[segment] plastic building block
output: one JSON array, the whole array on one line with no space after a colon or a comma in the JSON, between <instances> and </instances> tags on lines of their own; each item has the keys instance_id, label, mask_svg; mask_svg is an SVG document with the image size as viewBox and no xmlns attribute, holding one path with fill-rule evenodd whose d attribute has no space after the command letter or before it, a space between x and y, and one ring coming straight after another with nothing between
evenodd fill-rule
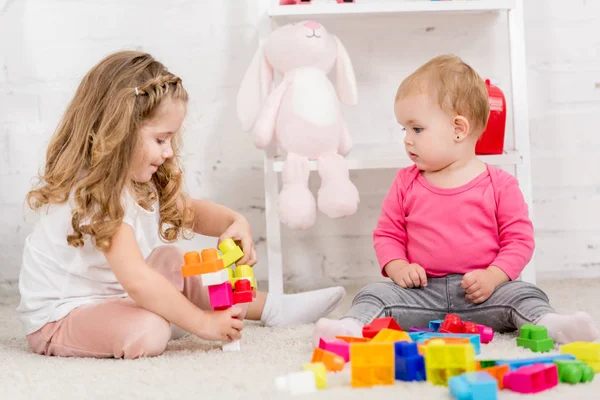
<instances>
[{"instance_id":1,"label":"plastic building block","mask_svg":"<svg viewBox=\"0 0 600 400\"><path fill-rule=\"evenodd\" d=\"M435 333L424 333L418 337L416 341L422 343L432 338L465 338L469 339L474 349L476 355L480 354L481 350L480 339L480 335L468 334L456 334L433 332Z\"/></svg>"},{"instance_id":2,"label":"plastic building block","mask_svg":"<svg viewBox=\"0 0 600 400\"><path fill-rule=\"evenodd\" d=\"M478 330L480 335L480 340L482 344L486 344L492 341L494 336L494 332L492 328L482 325L477 325Z\"/></svg>"},{"instance_id":3,"label":"plastic building block","mask_svg":"<svg viewBox=\"0 0 600 400\"><path fill-rule=\"evenodd\" d=\"M336 354L344 358L344 361L347 362L350 360L349 351L349 343L339 339L331 340L320 338L319 343L319 348Z\"/></svg>"},{"instance_id":4,"label":"plastic building block","mask_svg":"<svg viewBox=\"0 0 600 400\"><path fill-rule=\"evenodd\" d=\"M429 333L436 333L434 332L409 332L409 337L415 342L422 342L422 340L423 336Z\"/></svg>"},{"instance_id":5,"label":"plastic building block","mask_svg":"<svg viewBox=\"0 0 600 400\"><path fill-rule=\"evenodd\" d=\"M395 380L395 376L394 372L395 368L394 343L353 343L350 345L351 369L351 387L368 387L376 385L393 385Z\"/></svg>"},{"instance_id":6,"label":"plastic building block","mask_svg":"<svg viewBox=\"0 0 600 400\"><path fill-rule=\"evenodd\" d=\"M281 391L289 392L294 395L299 394L317 392L317 387L315 375L310 369L306 371L299 372L277 377L275 381L276 387Z\"/></svg>"},{"instance_id":7,"label":"plastic building block","mask_svg":"<svg viewBox=\"0 0 600 400\"><path fill-rule=\"evenodd\" d=\"M475 356L472 344L445 344L442 340L430 342L427 346L427 354L425 358L425 362L427 381L435 385L447 385L448 379L466 372L475 372Z\"/></svg>"},{"instance_id":8,"label":"plastic building block","mask_svg":"<svg viewBox=\"0 0 600 400\"><path fill-rule=\"evenodd\" d=\"M543 326L538 326L531 324L524 324L520 330L520 337L516 339L517 343L517 346L528 348L534 352L546 352L552 350L554 347L554 343L552 339L548 337L547 328Z\"/></svg>"},{"instance_id":9,"label":"plastic building block","mask_svg":"<svg viewBox=\"0 0 600 400\"><path fill-rule=\"evenodd\" d=\"M316 382L316 387L319 389L325 389L327 386L327 371L325 365L321 362L314 363L308 363L303 365L303 370L308 371L312 371Z\"/></svg>"},{"instance_id":10,"label":"plastic building block","mask_svg":"<svg viewBox=\"0 0 600 400\"><path fill-rule=\"evenodd\" d=\"M244 255L240 247L236 245L233 239L228 238L219 243L218 247L222 254L221 258L224 266L226 268L231 266L241 259Z\"/></svg>"},{"instance_id":11,"label":"plastic building block","mask_svg":"<svg viewBox=\"0 0 600 400\"><path fill-rule=\"evenodd\" d=\"M339 3L354 3L354 0L336 0L338 4Z\"/></svg>"},{"instance_id":12,"label":"plastic building block","mask_svg":"<svg viewBox=\"0 0 600 400\"><path fill-rule=\"evenodd\" d=\"M584 362L590 366L594 371L596 373L600 372L600 343L582 342L571 342L573 343L566 344L561 347L561 353L573 355L576 359Z\"/></svg>"},{"instance_id":13,"label":"plastic building block","mask_svg":"<svg viewBox=\"0 0 600 400\"><path fill-rule=\"evenodd\" d=\"M412 326L409 331L409 333L418 332L434 332L433 329L422 327L416 326Z\"/></svg>"},{"instance_id":14,"label":"plastic building block","mask_svg":"<svg viewBox=\"0 0 600 400\"><path fill-rule=\"evenodd\" d=\"M426 378L424 357L417 352L417 343L407 342L394 342L395 360L395 379L403 381L424 381Z\"/></svg>"},{"instance_id":15,"label":"plastic building block","mask_svg":"<svg viewBox=\"0 0 600 400\"><path fill-rule=\"evenodd\" d=\"M554 364L535 364L519 368L519 369L509 372L504 376L504 386L506 388L519 393L537 393L549 389L558 385L558 379L557 366Z\"/></svg>"},{"instance_id":16,"label":"plastic building block","mask_svg":"<svg viewBox=\"0 0 600 400\"><path fill-rule=\"evenodd\" d=\"M361 343L368 342L372 339L366 338L355 337L347 336L336 336L336 339L339 339L344 341L348 343Z\"/></svg>"},{"instance_id":17,"label":"plastic building block","mask_svg":"<svg viewBox=\"0 0 600 400\"><path fill-rule=\"evenodd\" d=\"M448 314L442 322L439 327L439 332L444 333L450 333L475 334L480 335L483 330L486 335L486 341L480 340L481 343L488 343L493 337L493 330L490 328L483 325L479 325L472 322L466 321L462 321L461 318L454 314ZM491 339L489 337L491 331Z\"/></svg>"},{"instance_id":18,"label":"plastic building block","mask_svg":"<svg viewBox=\"0 0 600 400\"><path fill-rule=\"evenodd\" d=\"M238 280L235 284L233 296L234 304L248 303L252 302L253 298L253 292L251 284L248 280Z\"/></svg>"},{"instance_id":19,"label":"plastic building block","mask_svg":"<svg viewBox=\"0 0 600 400\"><path fill-rule=\"evenodd\" d=\"M594 372L592 368L582 361L576 360L569 361L567 360L558 360L553 363L557 364L559 381L565 383L573 384L591 382L594 378Z\"/></svg>"},{"instance_id":20,"label":"plastic building block","mask_svg":"<svg viewBox=\"0 0 600 400\"><path fill-rule=\"evenodd\" d=\"M210 286L219 285L229 281L229 269L220 269L222 270L201 275L202 279L203 286Z\"/></svg>"},{"instance_id":21,"label":"plastic building block","mask_svg":"<svg viewBox=\"0 0 600 400\"><path fill-rule=\"evenodd\" d=\"M214 309L221 309L230 307L234 304L232 288L230 282L226 282L219 285L208 286L209 296L211 307Z\"/></svg>"},{"instance_id":22,"label":"plastic building block","mask_svg":"<svg viewBox=\"0 0 600 400\"><path fill-rule=\"evenodd\" d=\"M400 341L404 341L413 342L407 332L397 330L384 328L374 337L372 338L371 343L391 342L389 343Z\"/></svg>"},{"instance_id":23,"label":"plastic building block","mask_svg":"<svg viewBox=\"0 0 600 400\"><path fill-rule=\"evenodd\" d=\"M439 332L444 333L463 333L463 323L461 319L457 315L453 314L448 314L445 318L441 324L439 328Z\"/></svg>"},{"instance_id":24,"label":"plastic building block","mask_svg":"<svg viewBox=\"0 0 600 400\"><path fill-rule=\"evenodd\" d=\"M504 390L504 378L505 374L509 372L509 370L510 370L508 365L502 365L498 366L493 366L485 368L482 369L482 371L486 372L495 379L498 383L498 388L502 390L503 388Z\"/></svg>"},{"instance_id":25,"label":"plastic building block","mask_svg":"<svg viewBox=\"0 0 600 400\"><path fill-rule=\"evenodd\" d=\"M380 330L385 329L392 329L396 330L401 331L402 329L392 317L388 317L386 318L379 318L375 319L369 324L364 326L362 331L363 337L368 338L372 338L378 334Z\"/></svg>"},{"instance_id":26,"label":"plastic building block","mask_svg":"<svg viewBox=\"0 0 600 400\"><path fill-rule=\"evenodd\" d=\"M313 354L311 361L311 363L322 362L325 366L328 372L329 371L337 372L342 370L345 364L344 358L336 354L329 351L324 350L320 348L315 348Z\"/></svg>"},{"instance_id":27,"label":"plastic building block","mask_svg":"<svg viewBox=\"0 0 600 400\"><path fill-rule=\"evenodd\" d=\"M231 284L234 285L239 280L245 279L250 281L251 285L254 290L257 290L257 283L255 277L253 268L248 265L243 264L236 266L234 270L233 275L230 279Z\"/></svg>"},{"instance_id":28,"label":"plastic building block","mask_svg":"<svg viewBox=\"0 0 600 400\"><path fill-rule=\"evenodd\" d=\"M440 328L440 326L444 320L433 320L429 322L429 328L433 330L434 332L438 332Z\"/></svg>"},{"instance_id":29,"label":"plastic building block","mask_svg":"<svg viewBox=\"0 0 600 400\"><path fill-rule=\"evenodd\" d=\"M222 346L222 350L225 352L231 352L240 351L240 340L236 340L229 343L224 343Z\"/></svg>"},{"instance_id":30,"label":"plastic building block","mask_svg":"<svg viewBox=\"0 0 600 400\"><path fill-rule=\"evenodd\" d=\"M451 395L458 400L496 400L498 391L497 381L486 372L472 372L470 373L466 373L459 376L455 376L449 379L448 384Z\"/></svg>"},{"instance_id":31,"label":"plastic building block","mask_svg":"<svg viewBox=\"0 0 600 400\"><path fill-rule=\"evenodd\" d=\"M478 368L483 369L491 367L496 366L496 360L479 360L478 362L477 360Z\"/></svg>"},{"instance_id":32,"label":"plastic building block","mask_svg":"<svg viewBox=\"0 0 600 400\"><path fill-rule=\"evenodd\" d=\"M530 366L535 364L552 363L557 360L575 360L574 356L567 354L561 355L551 355L539 357L518 359L500 360L495 360L495 365L508 365L511 370L515 370L524 366Z\"/></svg>"},{"instance_id":33,"label":"plastic building block","mask_svg":"<svg viewBox=\"0 0 600 400\"><path fill-rule=\"evenodd\" d=\"M182 274L184 277L188 277L196 275L206 274L219 271L224 268L223 261L218 256L217 249L203 249L201 254L195 251L184 253L184 266L182 266Z\"/></svg>"}]
</instances>

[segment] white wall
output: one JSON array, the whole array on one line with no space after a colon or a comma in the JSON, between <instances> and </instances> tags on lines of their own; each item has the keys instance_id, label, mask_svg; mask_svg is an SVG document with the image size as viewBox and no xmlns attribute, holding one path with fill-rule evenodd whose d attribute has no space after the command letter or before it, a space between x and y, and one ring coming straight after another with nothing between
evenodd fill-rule
<instances>
[{"instance_id":1,"label":"white wall","mask_svg":"<svg viewBox=\"0 0 600 400\"><path fill-rule=\"evenodd\" d=\"M143 0L92 2L69 0L0 0L0 284L17 280L23 241L32 228L24 221L22 203L31 179L43 162L44 147L83 74L102 57L115 50L137 48L150 52L182 77L191 99L186 126L186 161L188 190L194 195L209 198L239 210L251 220L261 260L266 260L262 163L262 155L240 129L235 116L235 97L240 79L255 50L260 28L265 26L266 0L172 1ZM600 2L580 0L527 0L525 7L536 235L537 239L537 270L540 277L600 276L600 162L597 158L600 142L598 128L600 121ZM456 17L436 16L386 17L320 21L343 41L353 61L359 83L360 104L355 110L344 109L355 141L361 143L397 141L401 138L391 110L394 90L405 75L432 56L448 51L460 55L483 75L492 78L510 98L505 15L480 14ZM382 200L395 171L362 171L351 173L362 195L358 214L341 221L329 221L321 214L314 229L300 232L283 229L286 281L300 287L315 287L337 282L354 282L378 277L370 236ZM212 246L213 240L199 238L184 245L188 249ZM256 267L258 278L266 278L266 266L264 262Z\"/></svg>"}]
</instances>

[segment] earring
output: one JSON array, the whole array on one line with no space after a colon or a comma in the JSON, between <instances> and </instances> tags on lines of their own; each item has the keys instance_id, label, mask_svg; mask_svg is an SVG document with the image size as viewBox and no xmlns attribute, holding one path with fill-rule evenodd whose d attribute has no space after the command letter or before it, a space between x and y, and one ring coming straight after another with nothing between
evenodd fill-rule
<instances>
[{"instance_id":1,"label":"earring","mask_svg":"<svg viewBox=\"0 0 600 400\"><path fill-rule=\"evenodd\" d=\"M460 135L457 135L456 138L459 139L460 139Z\"/></svg>"}]
</instances>

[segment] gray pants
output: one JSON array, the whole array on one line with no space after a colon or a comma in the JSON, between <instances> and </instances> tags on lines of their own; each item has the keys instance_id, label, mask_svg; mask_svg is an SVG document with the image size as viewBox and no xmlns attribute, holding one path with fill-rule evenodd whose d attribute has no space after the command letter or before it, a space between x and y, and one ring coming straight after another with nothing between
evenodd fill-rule
<instances>
[{"instance_id":1,"label":"gray pants","mask_svg":"<svg viewBox=\"0 0 600 400\"><path fill-rule=\"evenodd\" d=\"M369 324L374 318L393 317L404 330L408 331L411 326L428 326L428 321L443 319L449 313L457 314L462 319L491 327L496 332L509 332L519 329L523 324L536 322L542 315L554 312L545 293L534 285L520 281L513 281L501 284L485 302L478 304L473 303L465 297L465 292L461 285L462 275L455 274L440 278L429 278L427 287L405 289L390 281L372 283L361 289L354 299L351 308L343 318L352 318L364 324Z\"/></svg>"}]
</instances>

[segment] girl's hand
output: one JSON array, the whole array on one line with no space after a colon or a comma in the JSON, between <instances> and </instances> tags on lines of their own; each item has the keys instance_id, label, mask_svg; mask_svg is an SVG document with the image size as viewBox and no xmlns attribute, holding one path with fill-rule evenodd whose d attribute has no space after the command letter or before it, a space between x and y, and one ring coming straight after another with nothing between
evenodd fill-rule
<instances>
[{"instance_id":1,"label":"girl's hand","mask_svg":"<svg viewBox=\"0 0 600 400\"><path fill-rule=\"evenodd\" d=\"M238 307L234 307L221 311L208 311L204 312L204 317L201 323L202 327L197 334L201 339L228 342L241 339L241 332L243 328L242 315L242 310Z\"/></svg>"},{"instance_id":2,"label":"girl's hand","mask_svg":"<svg viewBox=\"0 0 600 400\"><path fill-rule=\"evenodd\" d=\"M400 286L404 288L423 287L427 286L427 276L424 268L417 264L408 262L404 260L393 260L385 266L385 271L390 279Z\"/></svg>"},{"instance_id":3,"label":"girl's hand","mask_svg":"<svg viewBox=\"0 0 600 400\"><path fill-rule=\"evenodd\" d=\"M474 303L481 303L487 300L492 294L497 287L503 283L507 282L511 279L502 270L495 266L491 266L486 269L477 270L469 272L463 276L461 286L465 289L466 297Z\"/></svg>"},{"instance_id":4,"label":"girl's hand","mask_svg":"<svg viewBox=\"0 0 600 400\"><path fill-rule=\"evenodd\" d=\"M242 250L244 253L244 257L236 263L239 264L246 264L251 266L257 263L257 258L251 231L249 223L245 218L240 216L234 221L218 239L218 243L228 238L233 239L238 245L241 243Z\"/></svg>"}]
</instances>

